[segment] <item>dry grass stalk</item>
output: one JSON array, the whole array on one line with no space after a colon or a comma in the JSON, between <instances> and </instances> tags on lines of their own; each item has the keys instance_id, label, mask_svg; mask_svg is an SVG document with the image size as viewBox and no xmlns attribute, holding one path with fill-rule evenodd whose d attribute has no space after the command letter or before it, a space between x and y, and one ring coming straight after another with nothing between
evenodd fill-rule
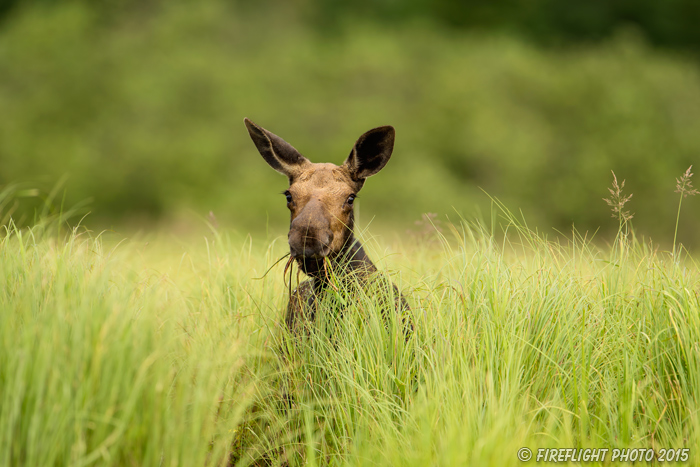
<instances>
[{"instance_id":1,"label":"dry grass stalk","mask_svg":"<svg viewBox=\"0 0 700 467\"><path fill-rule=\"evenodd\" d=\"M622 190L625 184L625 180L624 179L620 185L613 170L612 172L614 178L612 188L607 188L611 194L611 199L603 198L603 199L611 208L613 218L618 218L621 224L624 223L633 218L633 214L624 210L625 204L632 198L633 194L626 196L623 195Z\"/></svg>"},{"instance_id":2,"label":"dry grass stalk","mask_svg":"<svg viewBox=\"0 0 700 467\"><path fill-rule=\"evenodd\" d=\"M697 189L694 189L691 180L693 173L691 174L692 164L679 179L675 179L677 183L675 192L680 193L684 198L688 196L693 196L700 193Z\"/></svg>"}]
</instances>

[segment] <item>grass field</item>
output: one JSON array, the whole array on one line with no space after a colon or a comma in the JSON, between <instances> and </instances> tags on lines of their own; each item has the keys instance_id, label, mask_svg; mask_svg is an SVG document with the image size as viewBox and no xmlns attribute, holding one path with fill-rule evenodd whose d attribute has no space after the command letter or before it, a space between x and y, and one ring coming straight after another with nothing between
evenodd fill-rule
<instances>
[{"instance_id":1,"label":"grass field","mask_svg":"<svg viewBox=\"0 0 700 467\"><path fill-rule=\"evenodd\" d=\"M385 326L377 308L381 298L372 293L355 298L342 318L336 313L343 294L327 299L315 333L292 342L281 327L288 286L282 278L284 261L269 269L286 251L286 238L251 238L211 228L204 237L181 239L165 234L136 237L121 242L79 229L65 235L40 225L31 230L8 229L0 245L0 466L99 466L294 465L522 465L515 455L519 448L600 447L691 448L690 463L697 462L700 377L700 270L686 252L666 253L621 232L610 247L599 247L575 234L549 241L512 221L507 231L493 234L479 223L444 224L409 235L379 238L363 235L371 255L409 299L416 333L406 343L398 325Z\"/></svg>"}]
</instances>

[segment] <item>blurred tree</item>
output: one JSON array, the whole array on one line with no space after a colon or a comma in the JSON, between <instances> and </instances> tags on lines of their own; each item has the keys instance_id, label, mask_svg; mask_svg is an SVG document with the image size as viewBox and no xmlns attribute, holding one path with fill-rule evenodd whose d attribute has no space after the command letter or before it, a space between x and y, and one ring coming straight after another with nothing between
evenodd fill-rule
<instances>
[{"instance_id":1,"label":"blurred tree","mask_svg":"<svg viewBox=\"0 0 700 467\"><path fill-rule=\"evenodd\" d=\"M47 192L66 175L67 206L92 198L92 220L110 224L131 218L166 219L184 210L214 211L218 219L246 227L285 222L280 194L285 183L259 159L241 123L245 115L284 137L313 160L341 163L358 135L375 125L394 124L398 133L395 157L379 183L368 184L363 194L373 202L361 210L363 220L414 221L424 212L473 214L476 205L488 211L488 201L479 188L524 212L530 224L567 230L574 223L579 229L616 228L603 201L613 169L635 195L631 205L639 230L662 240L673 234L674 180L700 155L700 72L694 59L649 47L637 34L616 34L612 39L573 48L540 48L507 34L459 34L442 26L449 15L457 26L467 21L515 29L525 7L521 0L513 0L496 10L487 2L470 3L473 15L460 17L462 3L431 3L432 15L445 15L444 22L412 22L425 1L365 3L365 17L341 16L346 6L321 0L299 0L283 5L274 0L238 7L236 3L217 1L165 1L91 3L78 0L59 3L24 3L0 29L0 186L26 182ZM688 203L688 215L681 220L678 237L685 243L700 226L700 203ZM338 28L329 36L307 26L312 14L336 18ZM545 0L526 3L533 19ZM591 22L605 24L604 17L591 13ZM322 3L327 10L311 11Z\"/></svg>"},{"instance_id":2,"label":"blurred tree","mask_svg":"<svg viewBox=\"0 0 700 467\"><path fill-rule=\"evenodd\" d=\"M416 18L431 19L441 24L458 29L506 31L543 43L573 43L583 41L596 41L611 37L621 28L635 28L651 43L661 46L695 51L700 44L700 3L696 0L583 0L570 1L552 0L421 0L358 0L343 2L335 0L312 0L311 10L316 24L327 30L344 21L350 16L358 20L370 18L381 23L394 23Z\"/></svg>"},{"instance_id":3,"label":"blurred tree","mask_svg":"<svg viewBox=\"0 0 700 467\"><path fill-rule=\"evenodd\" d=\"M700 2L696 0L502 0L354 0L347 1L329 0L261 0L254 2L239 0L210 0L250 11L266 11L276 9L296 9L303 12L317 28L327 32L337 29L338 24L347 22L349 17L356 21L370 20L388 24L418 19L426 19L460 30L483 30L506 31L543 43L573 43L583 41L598 41L612 36L621 28L636 28L650 43L661 46L695 51L700 44ZM148 12L162 4L161 0L74 0L87 3L106 20L125 12ZM0 19L9 17L14 8L40 5L58 6L71 0L0 0Z\"/></svg>"}]
</instances>

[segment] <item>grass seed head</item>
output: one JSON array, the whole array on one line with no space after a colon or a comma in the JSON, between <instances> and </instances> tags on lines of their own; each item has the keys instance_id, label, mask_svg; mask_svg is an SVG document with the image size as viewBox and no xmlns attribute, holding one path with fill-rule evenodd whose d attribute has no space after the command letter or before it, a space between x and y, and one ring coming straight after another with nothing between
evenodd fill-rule
<instances>
[{"instance_id":1,"label":"grass seed head","mask_svg":"<svg viewBox=\"0 0 700 467\"><path fill-rule=\"evenodd\" d=\"M691 179L693 175L692 171L691 173L692 164L680 178L675 180L677 183L675 192L680 193L685 199L688 195L693 196L699 193L698 189L694 189L692 183Z\"/></svg>"},{"instance_id":2,"label":"grass seed head","mask_svg":"<svg viewBox=\"0 0 700 467\"><path fill-rule=\"evenodd\" d=\"M625 179L619 185L614 171L611 171L613 175L613 183L612 188L608 188L611 195L611 199L603 198L603 199L611 208L613 218L619 218L621 222L625 222L633 218L634 215L624 209L625 204L632 198L633 194L627 196L623 195L622 190L625 184Z\"/></svg>"}]
</instances>

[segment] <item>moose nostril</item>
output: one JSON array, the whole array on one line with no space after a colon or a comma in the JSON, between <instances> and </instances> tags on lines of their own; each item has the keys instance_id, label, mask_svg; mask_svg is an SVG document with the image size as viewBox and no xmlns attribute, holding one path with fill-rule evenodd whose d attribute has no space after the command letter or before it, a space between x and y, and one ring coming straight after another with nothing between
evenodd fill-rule
<instances>
[{"instance_id":1,"label":"moose nostril","mask_svg":"<svg viewBox=\"0 0 700 467\"><path fill-rule=\"evenodd\" d=\"M330 246L331 242L332 244L333 237L332 233L330 233L326 232L321 240L321 243L325 246Z\"/></svg>"}]
</instances>

